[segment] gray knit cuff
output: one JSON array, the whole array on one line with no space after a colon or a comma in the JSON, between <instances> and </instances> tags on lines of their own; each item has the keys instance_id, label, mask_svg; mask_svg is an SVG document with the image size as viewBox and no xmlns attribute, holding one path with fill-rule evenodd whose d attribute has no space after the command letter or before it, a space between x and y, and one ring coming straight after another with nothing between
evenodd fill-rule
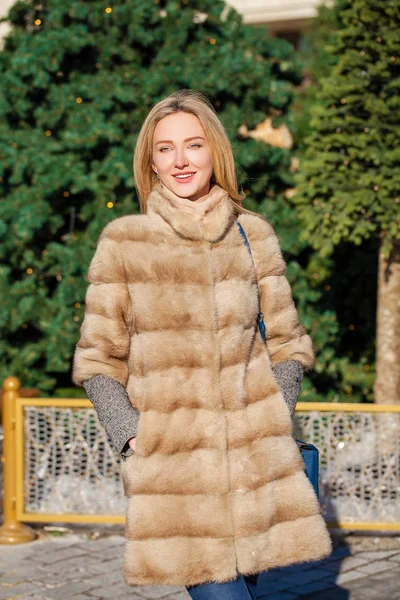
<instances>
[{"instance_id":1,"label":"gray knit cuff","mask_svg":"<svg viewBox=\"0 0 400 600\"><path fill-rule=\"evenodd\" d=\"M83 386L89 398L96 410L100 422L123 460L134 453L133 449L129 446L129 439L136 436L140 417L140 413L131 403L125 388L121 383L111 377L100 374L94 376L83 382Z\"/></svg>"},{"instance_id":2,"label":"gray knit cuff","mask_svg":"<svg viewBox=\"0 0 400 600\"><path fill-rule=\"evenodd\" d=\"M288 360L277 364L273 367L273 371L277 380L289 409L292 418L293 418L299 395L304 372L304 368L301 362L294 360Z\"/></svg>"}]
</instances>

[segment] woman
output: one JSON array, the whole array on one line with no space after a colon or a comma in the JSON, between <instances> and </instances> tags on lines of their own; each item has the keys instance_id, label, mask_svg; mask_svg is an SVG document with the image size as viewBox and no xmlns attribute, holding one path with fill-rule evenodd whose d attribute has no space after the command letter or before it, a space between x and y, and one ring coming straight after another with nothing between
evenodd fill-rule
<instances>
[{"instance_id":1,"label":"woman","mask_svg":"<svg viewBox=\"0 0 400 600\"><path fill-rule=\"evenodd\" d=\"M302 459L292 435L292 418L304 369L309 371L315 363L311 340L299 323L277 237L266 219L241 207L243 196L238 192L231 144L208 98L191 90L181 90L155 104L144 122L135 148L134 173L142 214L117 217L102 230L89 270L85 315L74 357L73 382L84 386L122 457L121 471L125 494L128 498L125 532L124 577L129 585L185 585L193 598L253 598L257 574L271 568L324 558L331 552L331 542L313 489L305 474ZM268 341L264 343L257 326L258 302L257 281ZM251 247L251 257L237 225L242 225Z\"/></svg>"}]
</instances>

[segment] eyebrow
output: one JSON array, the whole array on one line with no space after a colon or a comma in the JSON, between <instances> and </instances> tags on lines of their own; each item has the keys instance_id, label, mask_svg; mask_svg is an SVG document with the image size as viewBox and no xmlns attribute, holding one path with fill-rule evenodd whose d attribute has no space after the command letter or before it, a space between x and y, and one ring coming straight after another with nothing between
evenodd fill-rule
<instances>
[{"instance_id":1,"label":"eyebrow","mask_svg":"<svg viewBox=\"0 0 400 600\"><path fill-rule=\"evenodd\" d=\"M204 140L205 139L201 136L195 136L184 139L186 140L183 141L186 142L196 139L200 139ZM173 141L171 140L161 140L157 142L156 145L162 143L173 143Z\"/></svg>"}]
</instances>

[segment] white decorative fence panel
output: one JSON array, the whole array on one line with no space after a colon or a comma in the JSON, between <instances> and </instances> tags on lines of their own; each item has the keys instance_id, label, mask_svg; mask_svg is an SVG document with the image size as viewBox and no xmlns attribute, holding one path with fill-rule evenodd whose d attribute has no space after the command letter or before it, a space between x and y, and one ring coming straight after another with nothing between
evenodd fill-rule
<instances>
[{"instance_id":1,"label":"white decorative fence panel","mask_svg":"<svg viewBox=\"0 0 400 600\"><path fill-rule=\"evenodd\" d=\"M60 522L67 515L71 521L98 515L105 521L124 515L126 501L120 476L120 458L97 419L96 413L89 401L29 399L18 398L22 417L21 438L18 452L21 456L23 501L20 515L30 518L60 515ZM299 403L295 419L295 438L314 443L320 451L320 500L324 516L329 523L348 528L367 529L400 529L400 407L382 407L366 405Z\"/></svg>"},{"instance_id":2,"label":"white decorative fence panel","mask_svg":"<svg viewBox=\"0 0 400 600\"><path fill-rule=\"evenodd\" d=\"M320 500L325 518L329 521L336 521L349 523L390 524L400 523L400 412L378 412L379 406L370 407L373 412L365 412L369 407L353 404L341 411L340 406L330 405L330 410L313 410L305 412L300 410L296 413L296 436L314 443L320 451Z\"/></svg>"},{"instance_id":3,"label":"white decorative fence panel","mask_svg":"<svg viewBox=\"0 0 400 600\"><path fill-rule=\"evenodd\" d=\"M120 474L120 458L98 420L94 408L81 408L26 406L24 410L24 490L25 502L24 511L32 513L71 514L101 514L118 515L124 513L125 501Z\"/></svg>"}]
</instances>

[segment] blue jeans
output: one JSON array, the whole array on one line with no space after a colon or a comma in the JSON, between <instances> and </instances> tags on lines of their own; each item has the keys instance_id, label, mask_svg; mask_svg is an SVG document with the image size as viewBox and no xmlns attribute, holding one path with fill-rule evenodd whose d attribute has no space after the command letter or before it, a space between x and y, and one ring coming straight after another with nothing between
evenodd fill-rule
<instances>
[{"instance_id":1,"label":"blue jeans","mask_svg":"<svg viewBox=\"0 0 400 600\"><path fill-rule=\"evenodd\" d=\"M239 575L235 580L219 583L204 583L191 586L186 586L187 591L193 600L256 600L256 596L258 573L251 575Z\"/></svg>"}]
</instances>

